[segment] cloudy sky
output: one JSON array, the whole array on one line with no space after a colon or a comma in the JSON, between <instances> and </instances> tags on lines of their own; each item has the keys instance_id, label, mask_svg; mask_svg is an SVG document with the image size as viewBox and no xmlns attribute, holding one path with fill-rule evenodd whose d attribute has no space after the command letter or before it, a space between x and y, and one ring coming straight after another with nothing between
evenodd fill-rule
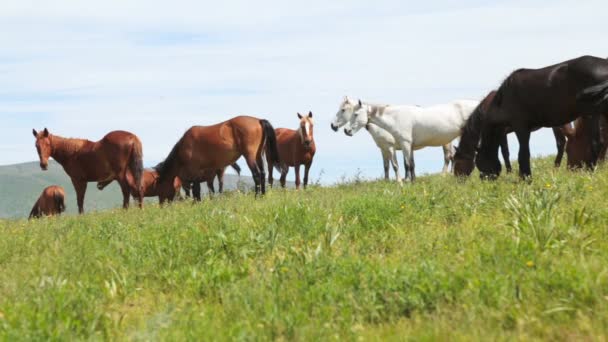
<instances>
[{"instance_id":1,"label":"cloudy sky","mask_svg":"<svg viewBox=\"0 0 608 342\"><path fill-rule=\"evenodd\" d=\"M137 134L144 142L145 164L150 165L162 160L187 127L215 123L243 113L269 119L275 127L297 127L296 112L313 111L318 149L312 175L327 184L359 172L369 178L382 175L381 155L365 131L352 138L330 130L329 125L344 94L375 102L428 105L463 98L480 99L514 69L521 67L540 67L585 54L608 56L607 2L603 0L575 1L392 1L174 1L49 1L3 0L0 13L0 165L37 160L31 129L47 127L55 134L97 140L110 130L123 129ZM430 148L416 153L417 173L440 171L442 164L441 148ZM533 135L533 154L552 154L555 149L551 131L544 130ZM516 156L517 144L512 139L512 155Z\"/></svg>"}]
</instances>

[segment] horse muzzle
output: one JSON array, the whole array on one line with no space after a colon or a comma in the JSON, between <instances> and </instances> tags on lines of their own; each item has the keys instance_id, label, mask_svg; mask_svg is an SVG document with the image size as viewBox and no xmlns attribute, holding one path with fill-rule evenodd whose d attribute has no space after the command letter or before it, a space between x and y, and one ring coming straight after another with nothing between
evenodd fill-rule
<instances>
[{"instance_id":1,"label":"horse muzzle","mask_svg":"<svg viewBox=\"0 0 608 342\"><path fill-rule=\"evenodd\" d=\"M353 130L344 129L344 132L347 136L351 137L353 136L352 131Z\"/></svg>"},{"instance_id":2,"label":"horse muzzle","mask_svg":"<svg viewBox=\"0 0 608 342\"><path fill-rule=\"evenodd\" d=\"M331 123L331 129L335 132L337 132L339 128L340 127L333 125L335 124Z\"/></svg>"},{"instance_id":3,"label":"horse muzzle","mask_svg":"<svg viewBox=\"0 0 608 342\"><path fill-rule=\"evenodd\" d=\"M40 163L40 166L41 170L46 171L48 170L48 164Z\"/></svg>"}]
</instances>

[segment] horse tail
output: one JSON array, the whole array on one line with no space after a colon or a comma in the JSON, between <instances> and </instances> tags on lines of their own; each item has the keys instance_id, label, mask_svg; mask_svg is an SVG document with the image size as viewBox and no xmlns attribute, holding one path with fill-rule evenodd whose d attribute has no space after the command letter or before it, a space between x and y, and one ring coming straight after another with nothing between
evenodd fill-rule
<instances>
[{"instance_id":1,"label":"horse tail","mask_svg":"<svg viewBox=\"0 0 608 342\"><path fill-rule=\"evenodd\" d=\"M28 219L38 218L41 216L40 212L40 208L39 203L40 199L38 199L34 205L29 215Z\"/></svg>"},{"instance_id":2,"label":"horse tail","mask_svg":"<svg viewBox=\"0 0 608 342\"><path fill-rule=\"evenodd\" d=\"M234 163L230 165L237 173L240 177L241 170L240 166L236 163Z\"/></svg>"},{"instance_id":3,"label":"horse tail","mask_svg":"<svg viewBox=\"0 0 608 342\"><path fill-rule=\"evenodd\" d=\"M141 142L137 138L132 147L132 151L129 163L129 167L134 179L135 185L138 192L143 197L143 175L144 171L143 162L143 151Z\"/></svg>"},{"instance_id":4,"label":"horse tail","mask_svg":"<svg viewBox=\"0 0 608 342\"><path fill-rule=\"evenodd\" d=\"M265 144L264 142L265 148L269 153L271 162L275 164L281 163L280 161L277 142L276 135L275 131L272 125L267 120L261 119L260 124L262 125Z\"/></svg>"},{"instance_id":5,"label":"horse tail","mask_svg":"<svg viewBox=\"0 0 608 342\"><path fill-rule=\"evenodd\" d=\"M159 182L165 182L166 178L170 176L169 174L178 160L179 152L184 137L182 137L174 146L168 155L163 162L159 163L155 168L159 175Z\"/></svg>"},{"instance_id":6,"label":"horse tail","mask_svg":"<svg viewBox=\"0 0 608 342\"><path fill-rule=\"evenodd\" d=\"M582 101L595 103L593 104L598 105L603 105L608 106L608 81L604 81L604 82L594 86L589 87L584 89L578 94L577 99Z\"/></svg>"},{"instance_id":7,"label":"horse tail","mask_svg":"<svg viewBox=\"0 0 608 342\"><path fill-rule=\"evenodd\" d=\"M57 190L56 189L53 195L53 199L55 203L55 206L58 211L59 214L65 211L66 208L64 200L64 194Z\"/></svg>"}]
</instances>

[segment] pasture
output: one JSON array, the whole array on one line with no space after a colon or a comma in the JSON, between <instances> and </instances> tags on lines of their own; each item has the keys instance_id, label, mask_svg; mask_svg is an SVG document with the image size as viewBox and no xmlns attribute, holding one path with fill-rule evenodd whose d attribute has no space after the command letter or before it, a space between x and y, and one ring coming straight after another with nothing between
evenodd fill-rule
<instances>
[{"instance_id":1,"label":"pasture","mask_svg":"<svg viewBox=\"0 0 608 342\"><path fill-rule=\"evenodd\" d=\"M547 339L556 340L607 339L608 325L608 169L602 165L595 173L554 170L552 158L531 160L536 171L532 184L523 183L515 173L493 182L481 182L476 174L463 184L454 177L438 175L419 177L416 183L398 187L394 182L353 180L327 189L311 185L307 191L270 190L264 198L254 201L251 194L232 193L195 205L182 202L163 209L148 204L143 210L117 210L33 221L0 221L0 338L4 340L81 339L179 340L398 340L460 340Z\"/></svg>"}]
</instances>

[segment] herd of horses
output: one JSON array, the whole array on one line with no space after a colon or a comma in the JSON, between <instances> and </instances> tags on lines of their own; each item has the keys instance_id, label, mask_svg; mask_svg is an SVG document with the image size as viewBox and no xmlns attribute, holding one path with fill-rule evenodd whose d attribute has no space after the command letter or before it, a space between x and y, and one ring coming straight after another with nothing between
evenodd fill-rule
<instances>
[{"instance_id":1,"label":"herd of horses","mask_svg":"<svg viewBox=\"0 0 608 342\"><path fill-rule=\"evenodd\" d=\"M520 69L511 73L496 90L489 92L482 101L458 100L450 103L426 107L407 105L374 104L345 97L330 127L336 132L344 126L344 133L350 137L365 127L382 153L385 177L389 179L389 167L392 163L397 181L402 182L398 164L397 150L403 153L406 180L415 181L414 151L429 146L442 146L444 154L443 173L447 173L451 161L454 175L468 178L476 166L482 179L497 179L502 169L498 154L501 149L507 172L511 172L507 135L514 132L519 142L518 160L520 177L527 180L531 177L529 140L531 132L544 127L552 127L558 152L555 161L556 166L560 166L564 150L567 154L569 168L592 167L605 157L608 144L608 59L589 56L583 56L539 69ZM159 197L160 204L173 201L182 188L189 194L191 189L194 199L200 200L200 182L207 182L210 192L214 192L213 181L217 176L222 193L224 171L229 165L240 173L236 160L243 157L252 174L256 196L265 194L267 173L269 186L273 185L272 167L281 171L280 182L284 188L289 167L296 168L296 189L300 187L300 167L304 165L304 188L308 183L308 176L316 150L313 134L313 113L305 115L298 114L299 125L296 130L281 128L275 130L268 120L247 116L239 116L212 126L195 126L188 129L175 145L165 160L152 169L143 169L142 144L136 135L123 131L111 132L98 142L65 138L50 133L46 128L42 132L33 131L41 169L46 170L50 156L61 164L76 189L79 213L83 213L84 198L88 182L96 182L100 190L115 180L119 183L123 196L123 207L128 208L131 195L142 208L143 197ZM29 217L59 214L65 209L63 189L55 186L45 189ZM459 137L458 147L453 147L452 142Z\"/></svg>"}]
</instances>

